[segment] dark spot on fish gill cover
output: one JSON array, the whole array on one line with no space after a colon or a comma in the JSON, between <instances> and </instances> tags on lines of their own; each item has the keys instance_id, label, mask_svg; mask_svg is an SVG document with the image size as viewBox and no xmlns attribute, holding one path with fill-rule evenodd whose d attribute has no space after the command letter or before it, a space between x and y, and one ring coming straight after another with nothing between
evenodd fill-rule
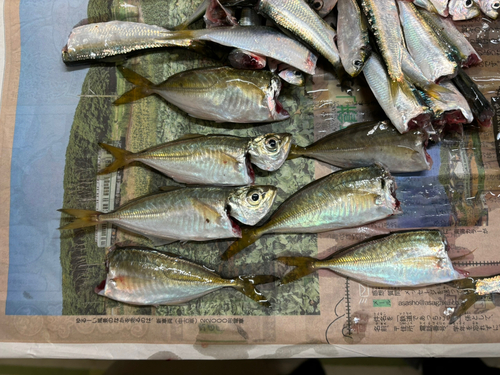
<instances>
[{"instance_id":1,"label":"dark spot on fish gill cover","mask_svg":"<svg viewBox=\"0 0 500 375\"><path fill-rule=\"evenodd\" d=\"M210 221L207 217L205 221L207 222L205 223L210 223Z\"/></svg>"}]
</instances>

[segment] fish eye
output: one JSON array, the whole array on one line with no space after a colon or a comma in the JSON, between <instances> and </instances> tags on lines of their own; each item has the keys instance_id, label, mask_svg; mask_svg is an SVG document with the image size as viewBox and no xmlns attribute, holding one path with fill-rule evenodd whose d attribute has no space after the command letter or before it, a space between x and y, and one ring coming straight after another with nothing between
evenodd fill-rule
<instances>
[{"instance_id":1,"label":"fish eye","mask_svg":"<svg viewBox=\"0 0 500 375\"><path fill-rule=\"evenodd\" d=\"M293 74L298 77L299 76L301 76L301 72L299 71L293 71Z\"/></svg>"},{"instance_id":2,"label":"fish eye","mask_svg":"<svg viewBox=\"0 0 500 375\"><path fill-rule=\"evenodd\" d=\"M497 3L492 4L492 8L496 10L500 8L500 3L497 2Z\"/></svg>"},{"instance_id":3,"label":"fish eye","mask_svg":"<svg viewBox=\"0 0 500 375\"><path fill-rule=\"evenodd\" d=\"M314 9L319 10L323 7L323 2L319 1L315 1L313 4Z\"/></svg>"},{"instance_id":4,"label":"fish eye","mask_svg":"<svg viewBox=\"0 0 500 375\"><path fill-rule=\"evenodd\" d=\"M255 202L259 200L260 197L259 194L255 193L254 194L253 193L251 197L252 201L254 201Z\"/></svg>"},{"instance_id":5,"label":"fish eye","mask_svg":"<svg viewBox=\"0 0 500 375\"><path fill-rule=\"evenodd\" d=\"M360 60L354 60L353 63L356 67L361 67L362 65L362 61Z\"/></svg>"},{"instance_id":6,"label":"fish eye","mask_svg":"<svg viewBox=\"0 0 500 375\"><path fill-rule=\"evenodd\" d=\"M267 140L266 145L269 150L274 151L276 150L278 143L276 139L275 138L271 138Z\"/></svg>"},{"instance_id":7,"label":"fish eye","mask_svg":"<svg viewBox=\"0 0 500 375\"><path fill-rule=\"evenodd\" d=\"M473 0L466 0L465 2L465 6L466 8L470 8L473 4Z\"/></svg>"}]
</instances>

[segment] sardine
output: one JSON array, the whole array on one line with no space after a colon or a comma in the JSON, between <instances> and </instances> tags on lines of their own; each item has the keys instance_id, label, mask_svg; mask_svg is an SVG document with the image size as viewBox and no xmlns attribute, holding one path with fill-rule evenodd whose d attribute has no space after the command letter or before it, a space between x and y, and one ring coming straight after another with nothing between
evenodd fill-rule
<instances>
[{"instance_id":1,"label":"sardine","mask_svg":"<svg viewBox=\"0 0 500 375\"><path fill-rule=\"evenodd\" d=\"M291 159L302 156L312 158L343 168L348 168L366 166L379 162L386 166L392 173L415 172L429 170L432 166L432 159L426 151L427 134L421 130L417 129L402 134L387 120L385 121L373 121L355 124L327 136L306 147L292 146L289 157Z\"/></svg>"},{"instance_id":2,"label":"sardine","mask_svg":"<svg viewBox=\"0 0 500 375\"><path fill-rule=\"evenodd\" d=\"M225 186L238 186L252 184L256 178L250 162L267 171L275 171L283 164L287 157L291 146L291 135L286 133L278 134L271 133L254 138L242 138L225 135L200 135L194 134L135 153L105 144L99 144L115 157L115 161L98 174L107 174L133 162L139 161L163 173L178 182L189 184L205 184Z\"/></svg>"},{"instance_id":3,"label":"sardine","mask_svg":"<svg viewBox=\"0 0 500 375\"><path fill-rule=\"evenodd\" d=\"M234 49L228 54L228 59L232 67L239 69L246 69L257 70L265 68L267 59L266 57L255 53L237 48L239 49Z\"/></svg>"},{"instance_id":4,"label":"sardine","mask_svg":"<svg viewBox=\"0 0 500 375\"><path fill-rule=\"evenodd\" d=\"M334 67L337 71L337 74L340 74L338 70L341 66L339 54L334 42L337 33L319 16L310 8L304 0L260 0L258 4L258 12L270 18L280 26L290 31L316 50L328 60Z\"/></svg>"},{"instance_id":5,"label":"sardine","mask_svg":"<svg viewBox=\"0 0 500 375\"><path fill-rule=\"evenodd\" d=\"M492 119L495 113L495 112L487 98L482 93L472 79L459 67L457 76L452 81L467 101L474 116L480 125L484 127L488 127L492 125Z\"/></svg>"},{"instance_id":6,"label":"sardine","mask_svg":"<svg viewBox=\"0 0 500 375\"><path fill-rule=\"evenodd\" d=\"M356 1L357 0L340 0L338 4L338 18L337 31L338 35L337 40L338 48L342 64L347 73L353 77L357 76L362 70L368 57L371 55L371 48L369 43L368 26L366 21Z\"/></svg>"},{"instance_id":7,"label":"sardine","mask_svg":"<svg viewBox=\"0 0 500 375\"><path fill-rule=\"evenodd\" d=\"M111 22L93 23L75 27L72 31L65 46L62 51L62 58L65 63L71 62L106 59L115 56L146 49L177 46L200 48L204 44L197 42L186 43L184 40L182 43L174 40L166 40L162 38L170 31L162 27L140 23L120 21L109 21Z\"/></svg>"},{"instance_id":8,"label":"sardine","mask_svg":"<svg viewBox=\"0 0 500 375\"><path fill-rule=\"evenodd\" d=\"M339 229L359 226L385 218L399 212L399 202L395 196L396 185L393 178L385 167L378 165L347 170L338 171L309 184L287 199L262 226L253 228L249 227L242 228L242 237L231 245L226 252L222 255L222 259L227 260L257 240L264 234L275 233L316 233Z\"/></svg>"},{"instance_id":9,"label":"sardine","mask_svg":"<svg viewBox=\"0 0 500 375\"><path fill-rule=\"evenodd\" d=\"M176 241L202 241L226 238L236 238L241 236L241 229L230 217L248 225L254 225L266 215L274 200L277 189L272 186L252 186L237 188L198 187L170 187L163 192L142 197L131 201L109 213L103 213L94 211L71 209L63 209L59 211L78 218L75 221L60 228L61 230L82 228L103 223L114 224L122 228L149 238L158 246Z\"/></svg>"},{"instance_id":10,"label":"sardine","mask_svg":"<svg viewBox=\"0 0 500 375\"><path fill-rule=\"evenodd\" d=\"M442 117L445 124L470 123L473 121L474 117L467 101L455 86L450 82L447 81L439 83L448 90L448 93L442 93L440 99L438 100L432 98L428 98L429 105L436 117Z\"/></svg>"},{"instance_id":11,"label":"sardine","mask_svg":"<svg viewBox=\"0 0 500 375\"><path fill-rule=\"evenodd\" d=\"M453 58L443 46L439 39L435 35L433 30L430 28L412 3L398 0L401 23L403 27L405 39L408 49L412 57L425 76L431 81L438 82L443 79L451 78L456 75L457 65Z\"/></svg>"},{"instance_id":12,"label":"sardine","mask_svg":"<svg viewBox=\"0 0 500 375\"><path fill-rule=\"evenodd\" d=\"M293 85L300 86L304 86L305 84L305 78L303 73L299 71L292 68L286 68L282 70L278 72L278 74L281 79Z\"/></svg>"},{"instance_id":13,"label":"sardine","mask_svg":"<svg viewBox=\"0 0 500 375\"><path fill-rule=\"evenodd\" d=\"M278 100L281 84L279 77L268 71L256 70L241 70L225 67L194 69L175 74L162 83L156 85L138 74L121 66L116 67L128 81L137 86L123 95L113 103L118 105L134 101L151 95L156 94L188 113L192 117L219 122L252 123L279 121L289 118L289 114L282 106Z\"/></svg>"},{"instance_id":14,"label":"sardine","mask_svg":"<svg viewBox=\"0 0 500 375\"><path fill-rule=\"evenodd\" d=\"M434 31L437 36L446 44L450 52L454 55L456 60L460 62L462 67L465 68L480 64L482 60L479 55L464 35L456 27L453 21L448 18L444 18L421 9L420 13L427 23Z\"/></svg>"},{"instance_id":15,"label":"sardine","mask_svg":"<svg viewBox=\"0 0 500 375\"><path fill-rule=\"evenodd\" d=\"M317 12L320 17L323 18L327 16L333 9L337 3L337 0L306 0L310 7Z\"/></svg>"},{"instance_id":16,"label":"sardine","mask_svg":"<svg viewBox=\"0 0 500 375\"><path fill-rule=\"evenodd\" d=\"M424 128L426 124L430 123L431 111L421 100L422 100L416 89L405 80L398 86L395 94L391 94L391 81L385 69L384 65L376 53L372 53L365 66L363 73L375 97L387 116L400 133L404 133L415 128Z\"/></svg>"},{"instance_id":17,"label":"sardine","mask_svg":"<svg viewBox=\"0 0 500 375\"><path fill-rule=\"evenodd\" d=\"M287 284L320 269L328 269L345 277L353 279L365 285L373 287L422 287L462 279L468 274L464 271L455 269L447 253L448 245L446 238L439 230L420 230L419 231L399 232L367 241L339 251L322 260L306 257L278 257L278 261L287 265L297 267L280 279L282 284Z\"/></svg>"},{"instance_id":18,"label":"sardine","mask_svg":"<svg viewBox=\"0 0 500 375\"><path fill-rule=\"evenodd\" d=\"M228 279L223 278L208 268L194 263L173 254L140 247L117 247L108 253L106 261L107 277L95 288L95 292L108 298L129 304L140 305L179 305L225 287L232 287L263 306L270 307L270 302L254 286L274 282L278 278L270 275L240 276Z\"/></svg>"},{"instance_id":19,"label":"sardine","mask_svg":"<svg viewBox=\"0 0 500 375\"><path fill-rule=\"evenodd\" d=\"M270 57L290 65L309 74L314 74L317 60L317 57L307 48L301 43L272 28L263 26L256 26L240 27L239 26L197 30L187 30L172 32L163 37L168 40L177 40L180 45L184 39L186 45L190 45L194 41L207 41L230 47L238 48L264 56Z\"/></svg>"},{"instance_id":20,"label":"sardine","mask_svg":"<svg viewBox=\"0 0 500 375\"><path fill-rule=\"evenodd\" d=\"M471 19L481 14L480 7L475 4L473 0L450 0L448 5L449 9L449 13L454 21L457 21Z\"/></svg>"},{"instance_id":21,"label":"sardine","mask_svg":"<svg viewBox=\"0 0 500 375\"><path fill-rule=\"evenodd\" d=\"M187 28L190 25L203 17L206 12L207 9L210 2L210 0L203 0L190 17L186 20L174 28L173 30L183 30Z\"/></svg>"},{"instance_id":22,"label":"sardine","mask_svg":"<svg viewBox=\"0 0 500 375\"><path fill-rule=\"evenodd\" d=\"M361 4L375 37L383 58L387 66L389 77L394 81L403 82L403 74L401 66L401 62L403 55L403 51L405 48L403 33L399 20L398 11L395 0L362 0Z\"/></svg>"},{"instance_id":23,"label":"sardine","mask_svg":"<svg viewBox=\"0 0 500 375\"><path fill-rule=\"evenodd\" d=\"M482 12L489 17L495 20L498 16L498 12L500 8L500 4L499 0L476 0L476 2L479 6Z\"/></svg>"},{"instance_id":24,"label":"sardine","mask_svg":"<svg viewBox=\"0 0 500 375\"><path fill-rule=\"evenodd\" d=\"M451 283L452 286L462 290L465 293L459 299L459 303L453 312L450 317L449 324L453 324L469 309L484 296L500 293L500 275L497 275L489 277L471 277L461 280L455 281Z\"/></svg>"}]
</instances>

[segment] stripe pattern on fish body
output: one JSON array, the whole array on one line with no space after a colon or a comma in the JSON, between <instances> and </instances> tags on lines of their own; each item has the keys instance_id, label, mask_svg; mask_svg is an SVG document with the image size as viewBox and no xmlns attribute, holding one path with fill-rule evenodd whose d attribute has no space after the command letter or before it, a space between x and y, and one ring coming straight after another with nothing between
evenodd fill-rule
<instances>
[{"instance_id":1,"label":"stripe pattern on fish body","mask_svg":"<svg viewBox=\"0 0 500 375\"><path fill-rule=\"evenodd\" d=\"M126 247L114 249L107 255L107 279L95 289L98 294L112 299L130 304L141 305L174 305L184 303L225 287L233 287L264 306L269 306L267 299L253 285L271 282L277 278L270 276L241 277L225 279L205 267L171 254L140 247Z\"/></svg>"},{"instance_id":2,"label":"stripe pattern on fish body","mask_svg":"<svg viewBox=\"0 0 500 375\"><path fill-rule=\"evenodd\" d=\"M371 121L351 125L346 128L331 134L306 147L292 146L290 157L304 156L313 158L342 168L349 168L366 166L379 162L386 166L392 173L413 172L428 170L432 167L432 160L425 150L425 146L427 142L427 134L419 128L402 134L388 121Z\"/></svg>"}]
</instances>

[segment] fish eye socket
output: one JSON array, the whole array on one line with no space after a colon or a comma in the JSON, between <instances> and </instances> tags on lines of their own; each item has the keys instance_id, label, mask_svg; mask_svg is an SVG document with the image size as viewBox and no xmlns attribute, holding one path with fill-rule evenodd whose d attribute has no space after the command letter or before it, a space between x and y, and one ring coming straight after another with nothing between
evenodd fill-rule
<instances>
[{"instance_id":1,"label":"fish eye socket","mask_svg":"<svg viewBox=\"0 0 500 375\"><path fill-rule=\"evenodd\" d=\"M500 8L500 3L494 3L492 6L492 8L496 10Z\"/></svg>"},{"instance_id":2,"label":"fish eye socket","mask_svg":"<svg viewBox=\"0 0 500 375\"><path fill-rule=\"evenodd\" d=\"M252 201L256 202L258 201L260 197L258 193L253 193L251 196Z\"/></svg>"},{"instance_id":3,"label":"fish eye socket","mask_svg":"<svg viewBox=\"0 0 500 375\"><path fill-rule=\"evenodd\" d=\"M354 60L353 64L357 67L361 67L362 63L362 61L360 60Z\"/></svg>"},{"instance_id":4,"label":"fish eye socket","mask_svg":"<svg viewBox=\"0 0 500 375\"><path fill-rule=\"evenodd\" d=\"M319 10L323 7L323 3L319 1L315 1L313 4L314 9Z\"/></svg>"},{"instance_id":5,"label":"fish eye socket","mask_svg":"<svg viewBox=\"0 0 500 375\"><path fill-rule=\"evenodd\" d=\"M276 149L277 145L277 140L275 138L271 138L267 140L267 145L269 149L274 150Z\"/></svg>"},{"instance_id":6,"label":"fish eye socket","mask_svg":"<svg viewBox=\"0 0 500 375\"><path fill-rule=\"evenodd\" d=\"M293 74L296 76L301 76L301 73L298 71L293 71Z\"/></svg>"},{"instance_id":7,"label":"fish eye socket","mask_svg":"<svg viewBox=\"0 0 500 375\"><path fill-rule=\"evenodd\" d=\"M466 0L465 3L465 7L470 8L473 4L473 0Z\"/></svg>"}]
</instances>

